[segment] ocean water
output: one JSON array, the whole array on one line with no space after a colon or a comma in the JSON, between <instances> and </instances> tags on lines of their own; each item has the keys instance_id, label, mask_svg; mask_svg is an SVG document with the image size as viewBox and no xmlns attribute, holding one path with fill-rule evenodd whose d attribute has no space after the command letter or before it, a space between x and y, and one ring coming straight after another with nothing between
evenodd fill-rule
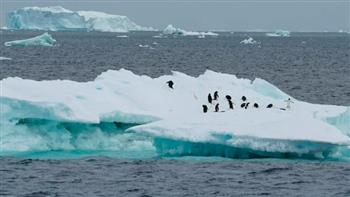
<instances>
[{"instance_id":1,"label":"ocean water","mask_svg":"<svg viewBox=\"0 0 350 197\"><path fill-rule=\"evenodd\" d=\"M102 72L111 69L126 68L138 74L144 74L155 77L167 74L174 70L196 76L209 69L252 79L259 77L265 79L299 100L315 103L342 105L350 106L350 35L343 33L292 33L292 37L286 38L267 37L262 33L222 33L217 37L208 37L201 39L196 37L154 38L159 32L130 32L127 38L119 38L117 33L79 32L52 32L53 37L58 41L56 47L6 47L2 44L7 41L27 38L43 33L36 31L0 31L0 56L13 59L0 61L0 79L13 76L38 80L57 79L69 79L79 81L90 81ZM99 150L71 152L56 150L54 151L8 154L0 157L0 196L261 196L265 195L278 196L350 196L350 162L346 160L336 161L278 159L229 159L214 157L159 157L154 151L132 152L114 151L104 152ZM249 35L262 44L256 45L243 45L238 43ZM138 45L150 45L142 48Z\"/></svg>"}]
</instances>

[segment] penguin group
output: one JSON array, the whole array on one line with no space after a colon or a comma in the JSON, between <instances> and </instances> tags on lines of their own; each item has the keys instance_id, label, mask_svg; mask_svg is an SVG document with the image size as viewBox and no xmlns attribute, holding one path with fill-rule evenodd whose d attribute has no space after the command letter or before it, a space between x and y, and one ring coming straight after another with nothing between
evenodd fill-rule
<instances>
[{"instance_id":1,"label":"penguin group","mask_svg":"<svg viewBox=\"0 0 350 197\"><path fill-rule=\"evenodd\" d=\"M219 103L214 103L214 101L217 101L219 97L218 91L215 91L213 95L213 97L211 93L208 94L208 101L209 105L214 105L214 112L223 112L225 111L220 111L219 107ZM240 106L243 109L247 109L251 106L254 108L260 108L261 106L256 102L253 103L249 102L248 101L246 96L242 96L241 99L242 102ZM226 95L225 97L228 103L229 109L230 110L234 110L234 105L235 107L234 101L233 103L232 98L230 95ZM290 98L284 102L288 103L286 108L277 108L281 110L286 110L291 108L291 103L294 103ZM209 109L208 105L204 104L203 106L202 104L203 109L203 113L207 113ZM274 108L274 105L270 103L271 104L266 105L266 108Z\"/></svg>"},{"instance_id":2,"label":"penguin group","mask_svg":"<svg viewBox=\"0 0 350 197\"><path fill-rule=\"evenodd\" d=\"M213 105L214 107L214 112L223 112L225 111L220 111L219 102L218 104L219 95L218 91L216 91L213 93L213 97L211 93L208 94L207 99L209 104L204 104L202 106L203 113L207 113L209 110L209 109L208 105ZM242 102L240 106L243 109L248 109L251 103L249 102L248 101L246 96L242 96L241 99ZM230 95L226 95L225 97L228 103L229 110L234 110L235 106L234 101L233 103L232 98ZM287 98L289 99L285 100L286 104L286 108L279 108L277 109L284 110L290 110L291 108L291 103L295 103L290 99L292 98ZM174 89L174 82L171 80L170 80L166 82L168 86L170 89ZM258 108L261 106L256 102L255 102L252 104L253 108ZM273 104L271 103L267 105L266 108L275 108Z\"/></svg>"}]
</instances>

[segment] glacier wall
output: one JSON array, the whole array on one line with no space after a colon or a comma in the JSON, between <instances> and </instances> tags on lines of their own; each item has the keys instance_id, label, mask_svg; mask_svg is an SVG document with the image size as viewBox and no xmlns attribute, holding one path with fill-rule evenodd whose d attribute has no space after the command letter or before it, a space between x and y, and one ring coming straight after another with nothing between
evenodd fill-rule
<instances>
[{"instance_id":1,"label":"glacier wall","mask_svg":"<svg viewBox=\"0 0 350 197\"><path fill-rule=\"evenodd\" d=\"M115 32L142 31L152 31L155 29L148 27L143 27L138 25L125 16L107 14L102 12L88 11L79 11L77 12L66 9L60 6L54 6L50 7L27 7L10 12L7 14L6 21L7 28L11 29L28 30L38 30L61 31L67 30L72 31L76 30L81 31L92 31Z\"/></svg>"}]
</instances>

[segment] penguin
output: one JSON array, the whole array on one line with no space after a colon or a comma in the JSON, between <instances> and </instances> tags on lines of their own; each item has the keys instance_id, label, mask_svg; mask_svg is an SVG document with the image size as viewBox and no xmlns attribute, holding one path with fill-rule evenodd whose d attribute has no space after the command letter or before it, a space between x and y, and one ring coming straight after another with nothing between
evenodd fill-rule
<instances>
[{"instance_id":1,"label":"penguin","mask_svg":"<svg viewBox=\"0 0 350 197\"><path fill-rule=\"evenodd\" d=\"M233 107L233 102L230 100L228 100L229 104L229 108L231 109L235 109Z\"/></svg>"},{"instance_id":2,"label":"penguin","mask_svg":"<svg viewBox=\"0 0 350 197\"><path fill-rule=\"evenodd\" d=\"M259 107L258 103L254 103L254 107L257 108Z\"/></svg>"},{"instance_id":3,"label":"penguin","mask_svg":"<svg viewBox=\"0 0 350 197\"><path fill-rule=\"evenodd\" d=\"M269 104L268 103L267 108L272 108L273 106L273 104Z\"/></svg>"},{"instance_id":4,"label":"penguin","mask_svg":"<svg viewBox=\"0 0 350 197\"><path fill-rule=\"evenodd\" d=\"M215 106L215 112L219 112L219 104L218 102Z\"/></svg>"},{"instance_id":5,"label":"penguin","mask_svg":"<svg viewBox=\"0 0 350 197\"><path fill-rule=\"evenodd\" d=\"M218 100L219 97L218 92L219 91L215 91L213 97L214 97L213 100Z\"/></svg>"},{"instance_id":6,"label":"penguin","mask_svg":"<svg viewBox=\"0 0 350 197\"><path fill-rule=\"evenodd\" d=\"M227 95L225 96L227 100L231 100L232 99L230 95Z\"/></svg>"},{"instance_id":7,"label":"penguin","mask_svg":"<svg viewBox=\"0 0 350 197\"><path fill-rule=\"evenodd\" d=\"M207 113L208 109L207 105L202 105L203 109L203 113Z\"/></svg>"},{"instance_id":8,"label":"penguin","mask_svg":"<svg viewBox=\"0 0 350 197\"><path fill-rule=\"evenodd\" d=\"M172 80L165 82L168 84L169 88L173 89L174 82Z\"/></svg>"},{"instance_id":9,"label":"penguin","mask_svg":"<svg viewBox=\"0 0 350 197\"><path fill-rule=\"evenodd\" d=\"M242 103L241 106L241 108L244 108L246 105L246 103Z\"/></svg>"},{"instance_id":10,"label":"penguin","mask_svg":"<svg viewBox=\"0 0 350 197\"><path fill-rule=\"evenodd\" d=\"M247 109L250 103L248 102L247 104L246 102L245 109Z\"/></svg>"},{"instance_id":11,"label":"penguin","mask_svg":"<svg viewBox=\"0 0 350 197\"><path fill-rule=\"evenodd\" d=\"M210 93L208 95L208 101L211 105L212 103L212 97Z\"/></svg>"},{"instance_id":12,"label":"penguin","mask_svg":"<svg viewBox=\"0 0 350 197\"><path fill-rule=\"evenodd\" d=\"M247 100L245 96L242 96L242 101L245 102Z\"/></svg>"}]
</instances>

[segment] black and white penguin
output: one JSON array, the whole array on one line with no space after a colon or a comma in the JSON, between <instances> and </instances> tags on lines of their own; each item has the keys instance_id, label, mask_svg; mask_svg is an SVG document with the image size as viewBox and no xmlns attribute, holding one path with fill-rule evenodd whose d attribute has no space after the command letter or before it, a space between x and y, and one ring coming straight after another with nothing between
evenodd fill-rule
<instances>
[{"instance_id":1,"label":"black and white penguin","mask_svg":"<svg viewBox=\"0 0 350 197\"><path fill-rule=\"evenodd\" d=\"M208 95L208 101L211 105L212 103L212 97L210 93Z\"/></svg>"},{"instance_id":2,"label":"black and white penguin","mask_svg":"<svg viewBox=\"0 0 350 197\"><path fill-rule=\"evenodd\" d=\"M242 103L241 106L241 108L244 108L246 105L246 103Z\"/></svg>"},{"instance_id":3,"label":"black and white penguin","mask_svg":"<svg viewBox=\"0 0 350 197\"><path fill-rule=\"evenodd\" d=\"M207 105L202 105L203 109L203 113L207 113L208 109Z\"/></svg>"},{"instance_id":4,"label":"black and white penguin","mask_svg":"<svg viewBox=\"0 0 350 197\"><path fill-rule=\"evenodd\" d=\"M218 100L219 97L218 92L219 91L215 91L213 96L213 100Z\"/></svg>"},{"instance_id":5,"label":"black and white penguin","mask_svg":"<svg viewBox=\"0 0 350 197\"><path fill-rule=\"evenodd\" d=\"M172 80L165 82L168 84L169 88L173 89L174 82Z\"/></svg>"},{"instance_id":6,"label":"black and white penguin","mask_svg":"<svg viewBox=\"0 0 350 197\"><path fill-rule=\"evenodd\" d=\"M273 106L273 104L269 104L268 103L267 108L272 108Z\"/></svg>"},{"instance_id":7,"label":"black and white penguin","mask_svg":"<svg viewBox=\"0 0 350 197\"><path fill-rule=\"evenodd\" d=\"M243 102L244 102L248 99L244 96L241 97L243 98L241 98Z\"/></svg>"},{"instance_id":8,"label":"black and white penguin","mask_svg":"<svg viewBox=\"0 0 350 197\"><path fill-rule=\"evenodd\" d=\"M228 100L229 106L230 109L234 109L233 106L233 102L230 100Z\"/></svg>"},{"instance_id":9,"label":"black and white penguin","mask_svg":"<svg viewBox=\"0 0 350 197\"><path fill-rule=\"evenodd\" d=\"M259 106L258 103L254 103L253 107L254 106L256 108L260 107Z\"/></svg>"},{"instance_id":10,"label":"black and white penguin","mask_svg":"<svg viewBox=\"0 0 350 197\"><path fill-rule=\"evenodd\" d=\"M247 104L246 102L245 109L247 109L250 103L248 102Z\"/></svg>"},{"instance_id":11,"label":"black and white penguin","mask_svg":"<svg viewBox=\"0 0 350 197\"><path fill-rule=\"evenodd\" d=\"M218 102L215 106L215 112L219 112L219 104Z\"/></svg>"},{"instance_id":12,"label":"black and white penguin","mask_svg":"<svg viewBox=\"0 0 350 197\"><path fill-rule=\"evenodd\" d=\"M231 100L232 99L230 95L227 95L225 96L227 100Z\"/></svg>"}]
</instances>

